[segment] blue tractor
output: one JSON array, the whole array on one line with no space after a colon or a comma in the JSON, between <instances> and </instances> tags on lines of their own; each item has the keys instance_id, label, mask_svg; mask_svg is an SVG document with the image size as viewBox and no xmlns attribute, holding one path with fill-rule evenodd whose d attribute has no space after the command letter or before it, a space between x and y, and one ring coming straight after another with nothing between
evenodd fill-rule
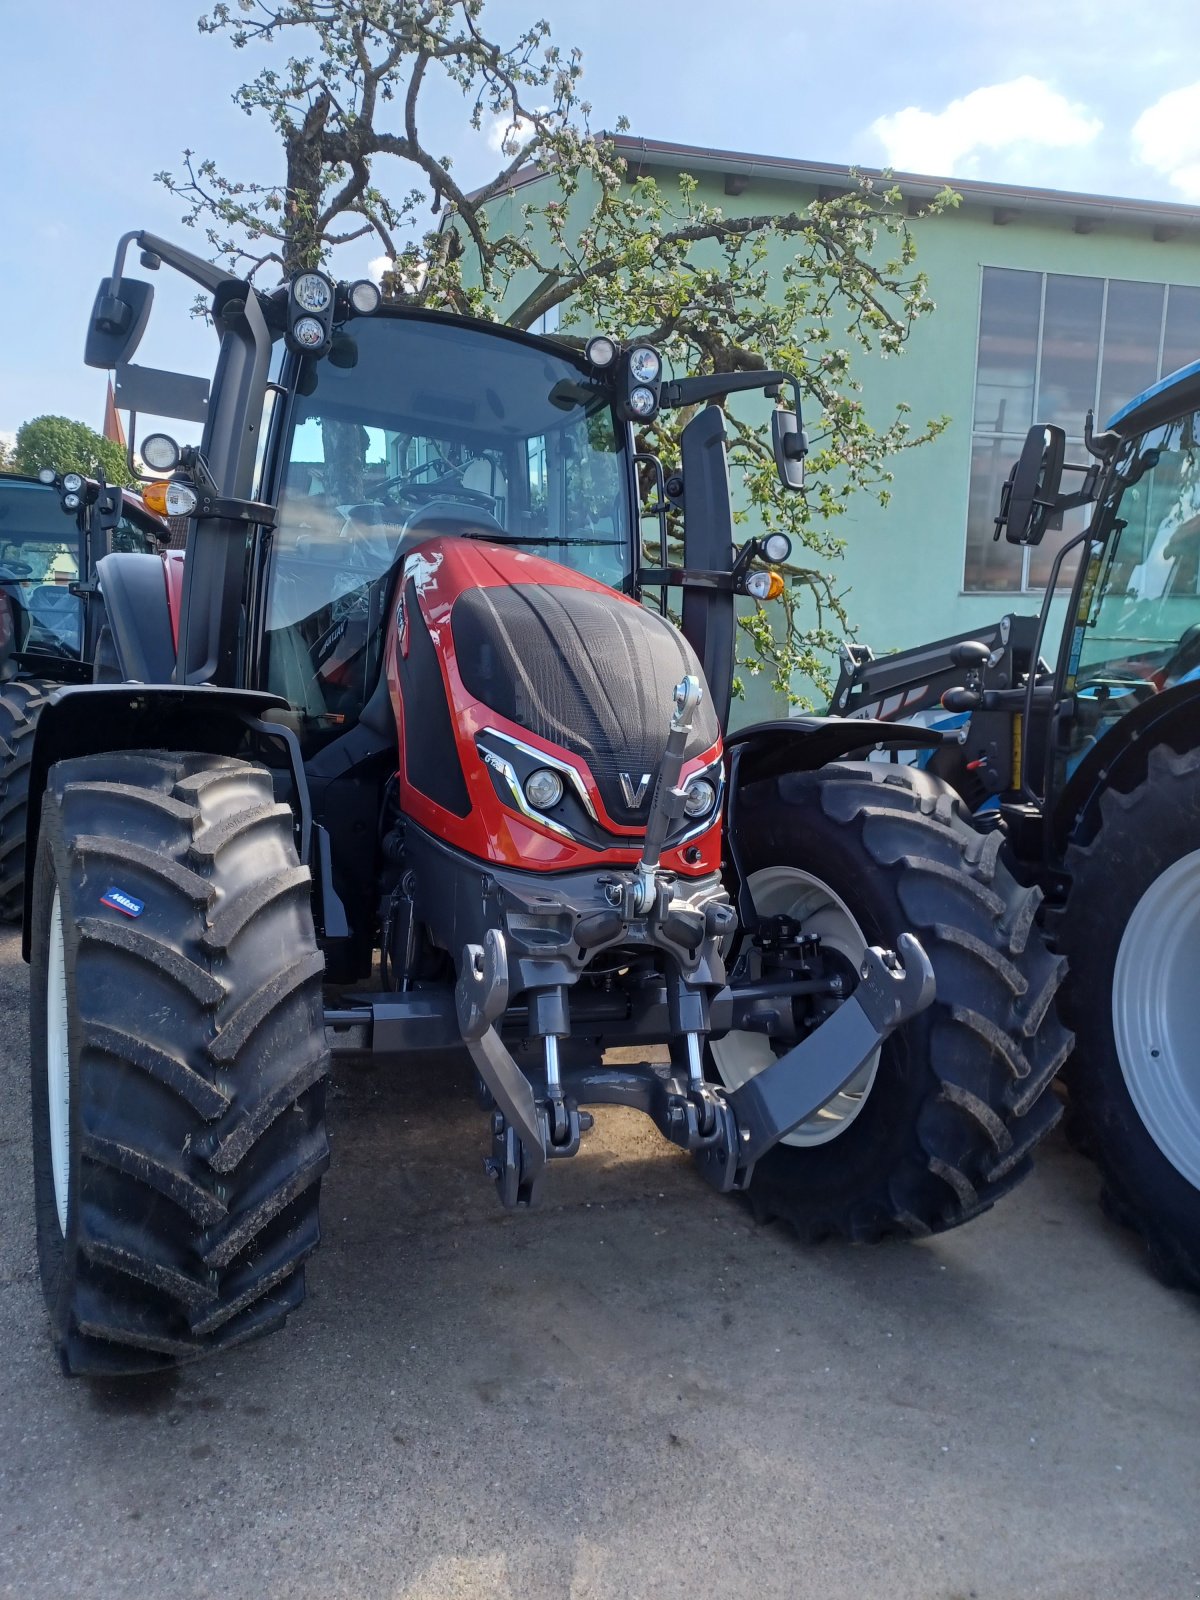
<instances>
[{"instance_id":1,"label":"blue tractor","mask_svg":"<svg viewBox=\"0 0 1200 1600\"><path fill-rule=\"evenodd\" d=\"M935 751L904 754L951 783L970 807L981 830L999 832L1004 853L1018 876L1044 890L1044 927L1071 964L1061 1003L1077 1043L1066 1076L1076 1128L1101 1169L1109 1213L1140 1230L1155 1266L1166 1279L1200 1290L1200 360L1181 369L1131 400L1096 434L1090 412L1085 427L1086 464L1068 464L1062 429L1034 426L1004 488L995 531L1017 545L1036 545L1072 509L1088 507L1086 527L1059 545L1039 617L1007 615L990 628L876 659L867 647L846 646L831 711L843 716L922 723L943 736ZM1056 655L1050 625L1059 580L1074 569Z\"/></svg>"}]
</instances>

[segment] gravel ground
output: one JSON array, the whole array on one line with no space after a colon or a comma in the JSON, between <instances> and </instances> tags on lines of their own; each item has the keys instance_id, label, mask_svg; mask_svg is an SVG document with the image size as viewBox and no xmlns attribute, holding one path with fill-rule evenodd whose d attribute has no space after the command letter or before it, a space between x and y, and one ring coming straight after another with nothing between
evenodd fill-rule
<instances>
[{"instance_id":1,"label":"gravel ground","mask_svg":"<svg viewBox=\"0 0 1200 1600\"><path fill-rule=\"evenodd\" d=\"M373 1600L724 1597L987 1600L1037 1596L1193 1600L1200 1592L1200 1304L1157 1285L1130 1239L1100 1217L1091 1168L1058 1143L1019 1192L963 1231L921 1245L807 1250L713 1193L633 1113L602 1112L580 1158L551 1172L545 1206L531 1215L503 1215L480 1174L486 1130L461 1078L341 1070L330 1109L335 1162L324 1193L324 1245L309 1270L309 1301L283 1334L170 1380L130 1390L64 1381L46 1338L33 1251L27 1097L26 978L15 937L0 942L0 1334L6 1354L0 1410L0 1594L36 1597L369 1597Z\"/></svg>"}]
</instances>

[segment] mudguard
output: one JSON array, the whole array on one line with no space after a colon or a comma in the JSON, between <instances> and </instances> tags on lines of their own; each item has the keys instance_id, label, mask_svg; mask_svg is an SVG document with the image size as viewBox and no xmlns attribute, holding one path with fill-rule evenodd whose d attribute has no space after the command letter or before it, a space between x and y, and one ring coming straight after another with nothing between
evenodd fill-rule
<instances>
[{"instance_id":1,"label":"mudguard","mask_svg":"<svg viewBox=\"0 0 1200 1600\"><path fill-rule=\"evenodd\" d=\"M49 770L58 761L74 757L124 750L201 751L217 755L235 755L247 733L246 717L261 718L266 709L287 708L287 701L271 693L200 686L95 684L61 688L52 694L39 715L30 763L27 820L27 860L32 864L36 857L42 799ZM22 944L24 958L29 959L33 870L26 873ZM146 557L150 561L162 568L156 557Z\"/></svg>"},{"instance_id":2,"label":"mudguard","mask_svg":"<svg viewBox=\"0 0 1200 1600\"><path fill-rule=\"evenodd\" d=\"M171 619L165 563L157 554L117 553L103 557L96 565L107 625L120 677L125 683L168 684L174 677L176 661L175 639Z\"/></svg>"},{"instance_id":3,"label":"mudguard","mask_svg":"<svg viewBox=\"0 0 1200 1600\"><path fill-rule=\"evenodd\" d=\"M1150 749L1163 743L1181 752L1200 746L1200 681L1188 681L1154 694L1123 716L1089 749L1072 772L1053 808L1051 838L1058 853L1064 851L1068 841L1087 842L1098 824L1100 800L1110 788L1127 793L1144 779Z\"/></svg>"},{"instance_id":4,"label":"mudguard","mask_svg":"<svg viewBox=\"0 0 1200 1600\"><path fill-rule=\"evenodd\" d=\"M934 748L941 744L944 736L937 730L915 725L857 718L808 716L750 724L726 736L725 747L732 785L740 786L793 771L813 770L857 752L865 753L880 745L892 748Z\"/></svg>"}]
</instances>

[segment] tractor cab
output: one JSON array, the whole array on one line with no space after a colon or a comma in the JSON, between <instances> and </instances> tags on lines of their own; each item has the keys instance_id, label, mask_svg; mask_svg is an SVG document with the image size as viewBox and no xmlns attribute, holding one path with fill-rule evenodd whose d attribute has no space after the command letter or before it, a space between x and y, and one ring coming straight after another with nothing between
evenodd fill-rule
<instances>
[{"instance_id":1,"label":"tractor cab","mask_svg":"<svg viewBox=\"0 0 1200 1600\"><path fill-rule=\"evenodd\" d=\"M155 552L169 538L166 526L133 496L73 472L63 476L46 469L38 478L0 474L0 682L22 675L61 682L89 678L97 630L94 612L89 627L90 564L113 551Z\"/></svg>"},{"instance_id":2,"label":"tractor cab","mask_svg":"<svg viewBox=\"0 0 1200 1600\"><path fill-rule=\"evenodd\" d=\"M435 314L382 311L348 325L329 361L300 358L306 370L280 429L272 481L265 490L278 509L265 565L266 607L257 676L260 686L284 697L297 711L305 750L314 749L354 725L378 676L384 637L383 612L407 558L434 540L464 539L550 560L613 589L627 590L635 566L637 517L628 431L615 413L611 388L583 356L528 337Z\"/></svg>"}]
</instances>

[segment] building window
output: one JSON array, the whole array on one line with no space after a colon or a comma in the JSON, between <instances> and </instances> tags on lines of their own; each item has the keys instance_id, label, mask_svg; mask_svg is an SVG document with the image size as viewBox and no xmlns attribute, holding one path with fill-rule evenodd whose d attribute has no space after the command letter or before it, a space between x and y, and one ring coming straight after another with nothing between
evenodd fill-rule
<instances>
[{"instance_id":1,"label":"building window","mask_svg":"<svg viewBox=\"0 0 1200 1600\"><path fill-rule=\"evenodd\" d=\"M535 335L546 336L554 334L559 330L560 322L560 305L554 305L534 321L529 331Z\"/></svg>"},{"instance_id":2,"label":"building window","mask_svg":"<svg viewBox=\"0 0 1200 1600\"><path fill-rule=\"evenodd\" d=\"M1061 532L1049 532L1039 547L1025 550L993 538L1001 488L1033 422L1060 425L1067 433L1069 462L1087 460L1081 437L1084 415L1091 407L1101 428L1115 410L1161 376L1200 357L1200 288L985 267L983 273L973 431L964 587L966 591L1039 591L1045 587L1057 548L1084 525L1085 510L1067 514ZM1069 581L1068 561L1059 582Z\"/></svg>"}]
</instances>

